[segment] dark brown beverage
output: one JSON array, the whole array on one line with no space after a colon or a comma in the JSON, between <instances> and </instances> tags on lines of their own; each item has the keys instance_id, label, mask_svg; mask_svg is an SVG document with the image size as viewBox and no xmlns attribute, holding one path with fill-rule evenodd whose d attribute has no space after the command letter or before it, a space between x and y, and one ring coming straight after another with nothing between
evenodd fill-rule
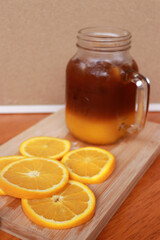
<instances>
[{"instance_id":1,"label":"dark brown beverage","mask_svg":"<svg viewBox=\"0 0 160 240\"><path fill-rule=\"evenodd\" d=\"M66 122L68 127L73 134L80 139L90 143L102 144L109 143L113 143L126 134L128 128L135 124L135 113L137 90L134 73L138 73L138 67L136 63L129 54L130 42L131 35L127 32L119 30L118 34L110 32L108 36L105 32L92 32L92 29L84 29L78 36L78 43L79 51L68 63L66 71ZM120 33L122 36L118 37Z\"/></svg>"},{"instance_id":2,"label":"dark brown beverage","mask_svg":"<svg viewBox=\"0 0 160 240\"><path fill-rule=\"evenodd\" d=\"M75 59L77 60L70 61L67 67L66 98L66 104L67 109L78 114L80 114L91 117L94 119L109 119L126 114L126 113L133 112L135 108L136 88L135 84L131 82L129 76L132 71L138 71L137 65L134 60L131 66L127 65L113 65L109 63L105 62L98 61L94 63L88 64L83 62L79 59Z\"/></svg>"}]
</instances>

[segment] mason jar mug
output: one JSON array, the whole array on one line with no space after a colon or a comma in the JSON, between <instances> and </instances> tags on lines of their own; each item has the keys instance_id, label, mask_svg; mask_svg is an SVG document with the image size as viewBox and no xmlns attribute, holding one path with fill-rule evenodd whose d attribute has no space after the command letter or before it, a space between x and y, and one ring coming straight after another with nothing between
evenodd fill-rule
<instances>
[{"instance_id":1,"label":"mason jar mug","mask_svg":"<svg viewBox=\"0 0 160 240\"><path fill-rule=\"evenodd\" d=\"M130 54L129 50L131 47L131 34L127 31L122 29L109 27L92 27L79 30L77 38L77 52L67 64L66 75L66 122L69 129L74 136L83 141L93 144L108 144L113 143L125 136L138 132L144 127L148 110L149 96L149 88L150 84L148 78L139 73L137 64Z\"/></svg>"}]
</instances>

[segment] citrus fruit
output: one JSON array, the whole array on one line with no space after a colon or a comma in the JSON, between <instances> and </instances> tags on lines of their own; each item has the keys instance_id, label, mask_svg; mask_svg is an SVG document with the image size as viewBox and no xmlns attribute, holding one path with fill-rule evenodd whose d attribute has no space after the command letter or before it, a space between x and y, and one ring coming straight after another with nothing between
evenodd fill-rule
<instances>
[{"instance_id":1,"label":"citrus fruit","mask_svg":"<svg viewBox=\"0 0 160 240\"><path fill-rule=\"evenodd\" d=\"M70 149L71 145L69 141L64 139L49 137L35 137L28 139L21 144L20 147L20 153L25 156L34 157L43 157L47 158L58 159L62 158L64 154L68 152Z\"/></svg>"},{"instance_id":2,"label":"citrus fruit","mask_svg":"<svg viewBox=\"0 0 160 240\"><path fill-rule=\"evenodd\" d=\"M32 200L22 199L22 207L24 212L28 217L32 221L37 224L49 228L60 229L71 228L82 224L89 220L93 217L95 210L95 197L93 193L90 188L83 184L72 180L70 180L65 187L59 194L53 195L51 197L42 199L34 199Z\"/></svg>"},{"instance_id":3,"label":"citrus fruit","mask_svg":"<svg viewBox=\"0 0 160 240\"><path fill-rule=\"evenodd\" d=\"M0 188L0 195L6 195L4 191Z\"/></svg>"},{"instance_id":4,"label":"citrus fruit","mask_svg":"<svg viewBox=\"0 0 160 240\"><path fill-rule=\"evenodd\" d=\"M19 198L28 198L26 199L41 198L50 196L54 193L56 193L59 191L67 184L68 180L68 172L65 166L60 162L56 160L41 158L33 157L35 158L26 158L22 160L11 163L2 170L0 174L0 184L3 191L8 195Z\"/></svg>"},{"instance_id":5,"label":"citrus fruit","mask_svg":"<svg viewBox=\"0 0 160 240\"><path fill-rule=\"evenodd\" d=\"M63 157L62 161L67 168L69 172L70 176L70 178L87 184L100 183L106 180L109 175L111 174L115 167L115 159L113 155L109 152L103 149L94 147L83 147L85 148L81 148L74 150L73 150L68 153Z\"/></svg>"},{"instance_id":6,"label":"citrus fruit","mask_svg":"<svg viewBox=\"0 0 160 240\"><path fill-rule=\"evenodd\" d=\"M16 155L14 156L8 156L0 157L0 172L1 172L3 168L7 166L7 165L11 163L19 160L24 158L24 156L20 156ZM4 191L0 188L0 195L6 195Z\"/></svg>"}]
</instances>

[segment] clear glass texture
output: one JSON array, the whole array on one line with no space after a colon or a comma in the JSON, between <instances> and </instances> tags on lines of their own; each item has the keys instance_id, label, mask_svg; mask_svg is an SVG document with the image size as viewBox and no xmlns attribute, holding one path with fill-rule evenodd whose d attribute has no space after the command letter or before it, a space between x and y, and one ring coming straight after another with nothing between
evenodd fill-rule
<instances>
[{"instance_id":1,"label":"clear glass texture","mask_svg":"<svg viewBox=\"0 0 160 240\"><path fill-rule=\"evenodd\" d=\"M144 126L148 109L149 97L149 79L140 74L138 68L137 64L130 54L129 50L131 47L131 34L127 31L122 29L109 27L92 27L79 30L77 38L77 52L67 64L66 73L66 123L73 135L79 139L92 144L109 144L113 143L127 135L139 132Z\"/></svg>"}]
</instances>

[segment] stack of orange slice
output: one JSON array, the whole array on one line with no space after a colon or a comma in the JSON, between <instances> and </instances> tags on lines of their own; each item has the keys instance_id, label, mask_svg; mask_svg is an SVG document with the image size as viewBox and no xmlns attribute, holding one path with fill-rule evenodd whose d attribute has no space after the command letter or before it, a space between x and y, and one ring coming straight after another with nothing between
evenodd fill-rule
<instances>
[{"instance_id":1,"label":"stack of orange slice","mask_svg":"<svg viewBox=\"0 0 160 240\"><path fill-rule=\"evenodd\" d=\"M26 140L20 145L20 151L23 156L0 157L0 195L8 195L22 199L22 207L24 212L30 220L42 226L50 228L61 229L74 227L84 223L92 218L95 212L95 204L96 202L94 194L89 187L84 184L85 183L90 184L103 182L113 172L115 165L115 160L113 155L105 150L99 148L93 147L80 148L76 150L70 151L71 143L67 140L49 137L37 137Z\"/></svg>"}]
</instances>

